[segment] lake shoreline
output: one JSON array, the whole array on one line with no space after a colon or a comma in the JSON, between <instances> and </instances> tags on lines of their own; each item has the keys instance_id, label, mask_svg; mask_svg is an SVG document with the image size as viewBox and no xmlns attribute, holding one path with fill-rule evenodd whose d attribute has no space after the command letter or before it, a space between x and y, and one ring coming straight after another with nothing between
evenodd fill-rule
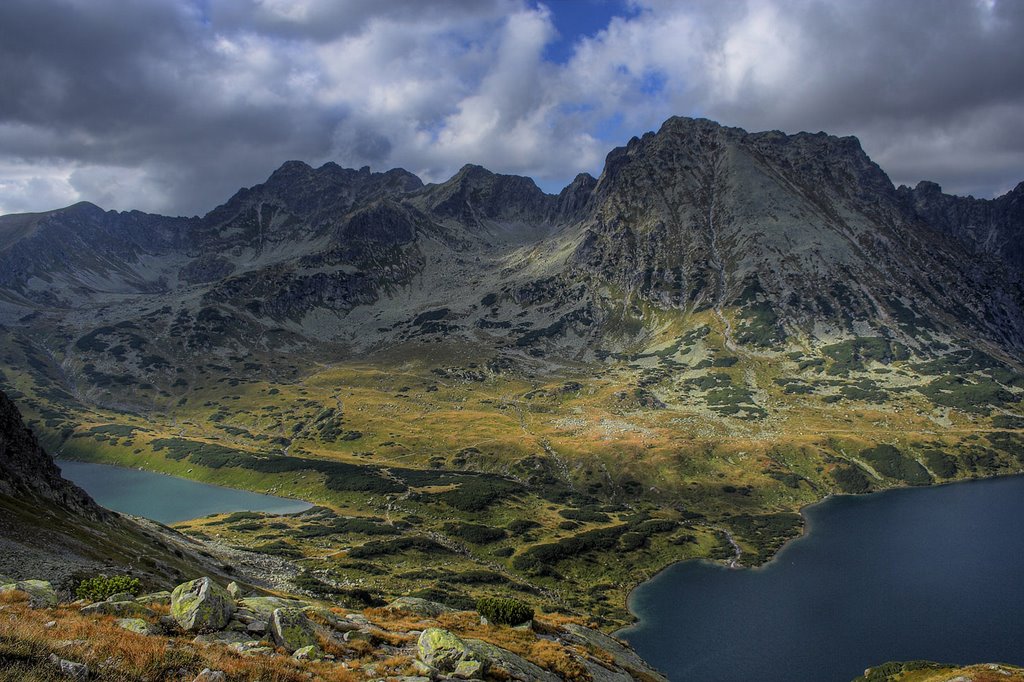
<instances>
[{"instance_id":1,"label":"lake shoreline","mask_svg":"<svg viewBox=\"0 0 1024 682\"><path fill-rule=\"evenodd\" d=\"M1019 477L1024 477L1024 470L1010 473L983 477L973 477L936 483L920 486L904 485L863 493L831 493L820 499L800 507L798 511L803 520L803 529L800 534L788 540L765 561L754 566L731 565L729 560L718 560L705 557L700 557L671 562L658 570L654 574L633 586L626 597L626 609L633 619L630 623L612 632L613 636L621 638L623 633L639 626L643 619L634 612L630 605L637 590L649 584L671 568L681 564L705 564L737 571L747 571L756 572L771 566L793 544L810 536L812 529L812 522L808 515L809 510L837 498L865 498L904 491L930 489Z\"/></svg>"}]
</instances>

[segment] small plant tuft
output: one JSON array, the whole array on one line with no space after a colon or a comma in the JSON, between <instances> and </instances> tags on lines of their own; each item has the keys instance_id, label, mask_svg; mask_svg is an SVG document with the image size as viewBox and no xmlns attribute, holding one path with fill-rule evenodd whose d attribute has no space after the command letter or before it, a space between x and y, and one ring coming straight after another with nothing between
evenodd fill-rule
<instances>
[{"instance_id":1,"label":"small plant tuft","mask_svg":"<svg viewBox=\"0 0 1024 682\"><path fill-rule=\"evenodd\" d=\"M88 599L92 601L102 601L115 594L124 593L137 594L140 589L140 582L138 578L125 575L108 577L103 575L84 579L79 583L76 589L76 596L81 599Z\"/></svg>"},{"instance_id":2,"label":"small plant tuft","mask_svg":"<svg viewBox=\"0 0 1024 682\"><path fill-rule=\"evenodd\" d=\"M477 602L477 611L490 622L503 625L516 626L531 621L534 616L534 610L531 606L513 598L491 597L482 597Z\"/></svg>"}]
</instances>

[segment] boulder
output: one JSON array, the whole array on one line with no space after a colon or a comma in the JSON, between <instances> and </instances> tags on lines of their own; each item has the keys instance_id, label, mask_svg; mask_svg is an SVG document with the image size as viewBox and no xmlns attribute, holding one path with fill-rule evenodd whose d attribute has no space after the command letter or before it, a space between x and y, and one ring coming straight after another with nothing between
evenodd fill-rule
<instances>
[{"instance_id":1,"label":"boulder","mask_svg":"<svg viewBox=\"0 0 1024 682\"><path fill-rule=\"evenodd\" d=\"M120 618L153 617L156 615L152 610L134 601L129 601L109 602L105 601L91 604L80 609L81 613L87 615L106 615L115 616Z\"/></svg>"},{"instance_id":2,"label":"boulder","mask_svg":"<svg viewBox=\"0 0 1024 682\"><path fill-rule=\"evenodd\" d=\"M462 661L475 661L483 663L485 659L479 658L475 653L461 638L447 630L439 628L428 628L420 634L417 645L417 656L420 661L433 668L445 673L453 672Z\"/></svg>"},{"instance_id":3,"label":"boulder","mask_svg":"<svg viewBox=\"0 0 1024 682\"><path fill-rule=\"evenodd\" d=\"M227 585L227 591L235 600L243 598L243 591L237 582L233 581Z\"/></svg>"},{"instance_id":4,"label":"boulder","mask_svg":"<svg viewBox=\"0 0 1024 682\"><path fill-rule=\"evenodd\" d=\"M104 601L111 602L135 601L135 594L128 592L122 592L120 593L116 593L106 598Z\"/></svg>"},{"instance_id":5,"label":"boulder","mask_svg":"<svg viewBox=\"0 0 1024 682\"><path fill-rule=\"evenodd\" d=\"M148 605L154 604L161 605L169 605L171 601L171 593L167 591L161 591L147 594L135 598L135 601L141 604Z\"/></svg>"},{"instance_id":6,"label":"boulder","mask_svg":"<svg viewBox=\"0 0 1024 682\"><path fill-rule=\"evenodd\" d=\"M129 631L142 635L152 635L157 633L156 628L147 621L140 618L120 618L114 621L116 626Z\"/></svg>"},{"instance_id":7,"label":"boulder","mask_svg":"<svg viewBox=\"0 0 1024 682\"><path fill-rule=\"evenodd\" d=\"M322 653L316 645L309 645L296 650L293 654L292 657L297 660L320 660L322 657Z\"/></svg>"},{"instance_id":8,"label":"boulder","mask_svg":"<svg viewBox=\"0 0 1024 682\"><path fill-rule=\"evenodd\" d=\"M302 609L292 608L279 608L273 612L270 623L270 630L275 642L280 646L290 652L312 645L318 645L315 625L305 615Z\"/></svg>"},{"instance_id":9,"label":"boulder","mask_svg":"<svg viewBox=\"0 0 1024 682\"><path fill-rule=\"evenodd\" d=\"M635 677L648 678L655 682L668 682L666 677L652 667L631 648L614 638L604 633L576 624L571 623L565 626L567 634L565 639L572 643L605 651L612 657L616 665L628 672Z\"/></svg>"},{"instance_id":10,"label":"boulder","mask_svg":"<svg viewBox=\"0 0 1024 682\"><path fill-rule=\"evenodd\" d=\"M413 613L431 618L435 618L445 613L455 612L455 609L439 603L416 597L399 597L388 604L385 608L391 610L399 610Z\"/></svg>"},{"instance_id":11,"label":"boulder","mask_svg":"<svg viewBox=\"0 0 1024 682\"><path fill-rule=\"evenodd\" d=\"M73 680L87 680L89 676L89 669L85 664L79 663L64 659L59 658L56 654L50 654L48 660L51 665L58 669L63 676Z\"/></svg>"},{"instance_id":12,"label":"boulder","mask_svg":"<svg viewBox=\"0 0 1024 682\"><path fill-rule=\"evenodd\" d=\"M254 654L258 655L265 654L272 654L276 652L272 647L267 646L260 641L251 640L253 641L228 644L228 648L242 654Z\"/></svg>"},{"instance_id":13,"label":"boulder","mask_svg":"<svg viewBox=\"0 0 1024 682\"><path fill-rule=\"evenodd\" d=\"M265 621L255 620L246 624L246 631L255 634L265 634L269 628L269 622Z\"/></svg>"},{"instance_id":14,"label":"boulder","mask_svg":"<svg viewBox=\"0 0 1024 682\"><path fill-rule=\"evenodd\" d=\"M216 671L206 668L192 681L195 682L223 682L227 679L225 673L221 671Z\"/></svg>"},{"instance_id":15,"label":"boulder","mask_svg":"<svg viewBox=\"0 0 1024 682\"><path fill-rule=\"evenodd\" d=\"M234 608L234 601L226 591L206 576L177 586L171 594L171 614L180 627L185 631L194 632L219 630L226 626L231 619Z\"/></svg>"},{"instance_id":16,"label":"boulder","mask_svg":"<svg viewBox=\"0 0 1024 682\"><path fill-rule=\"evenodd\" d=\"M22 580L0 586L0 593L15 591L23 592L29 596L29 606L32 608L51 608L56 606L59 602L59 597L48 581L36 580Z\"/></svg>"}]
</instances>

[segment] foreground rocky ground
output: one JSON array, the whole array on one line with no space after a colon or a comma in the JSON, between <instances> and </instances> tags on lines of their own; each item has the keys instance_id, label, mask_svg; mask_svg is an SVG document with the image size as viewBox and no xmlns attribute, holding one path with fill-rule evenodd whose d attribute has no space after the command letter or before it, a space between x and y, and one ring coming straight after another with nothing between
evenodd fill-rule
<instances>
[{"instance_id":1,"label":"foreground rocky ground","mask_svg":"<svg viewBox=\"0 0 1024 682\"><path fill-rule=\"evenodd\" d=\"M0 581L0 680L180 680L203 682L220 680L327 681L390 680L417 682L440 680L655 682L667 680L626 645L580 623L553 615L541 616L516 627L490 624L475 611L458 611L424 599L400 598L387 606L355 612L320 603L277 596L247 594L234 582L224 588L206 576L183 584L173 590L142 595L116 594L103 601L69 601L44 580Z\"/></svg>"}]
</instances>

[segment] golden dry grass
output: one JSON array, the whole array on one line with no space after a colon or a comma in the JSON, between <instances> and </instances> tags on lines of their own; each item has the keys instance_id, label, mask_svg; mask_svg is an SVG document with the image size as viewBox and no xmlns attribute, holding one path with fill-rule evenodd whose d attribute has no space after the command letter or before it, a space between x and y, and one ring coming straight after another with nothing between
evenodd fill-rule
<instances>
[{"instance_id":1,"label":"golden dry grass","mask_svg":"<svg viewBox=\"0 0 1024 682\"><path fill-rule=\"evenodd\" d=\"M300 663L283 656L244 656L220 645L197 646L165 637L139 635L115 626L112 618L94 618L80 615L74 608L34 610L18 602L7 602L0 614L0 660L11 662L41 679L47 679L46 657L52 653L69 660L84 663L108 679L141 680L162 680L182 669L196 675L204 668L224 671L229 679L241 682L306 682L311 679L326 682L355 682L361 678L339 666L328 663ZM54 621L56 625L46 628L48 621Z\"/></svg>"}]
</instances>

